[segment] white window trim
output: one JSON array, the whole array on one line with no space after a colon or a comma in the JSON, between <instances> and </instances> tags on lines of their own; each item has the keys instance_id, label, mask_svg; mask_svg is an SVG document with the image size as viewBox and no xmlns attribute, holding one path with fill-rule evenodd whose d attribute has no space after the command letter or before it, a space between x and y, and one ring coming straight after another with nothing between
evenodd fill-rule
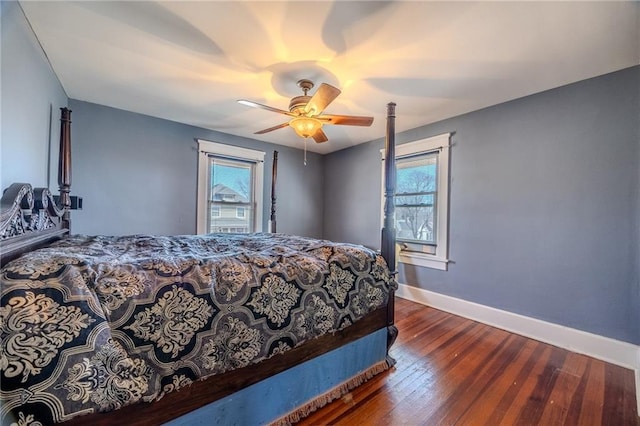
<instances>
[{"instance_id":1,"label":"white window trim","mask_svg":"<svg viewBox=\"0 0 640 426\"><path fill-rule=\"evenodd\" d=\"M198 163L198 188L197 211L197 234L203 234L207 232L207 194L209 159L210 154L256 162L254 185L253 191L255 204L254 225L254 232L262 232L263 199L264 163L265 152L246 148L198 139L199 160Z\"/></svg>"},{"instance_id":2,"label":"white window trim","mask_svg":"<svg viewBox=\"0 0 640 426\"><path fill-rule=\"evenodd\" d=\"M425 153L440 150L438 174L437 179L438 201L436 233L437 238L436 253L432 254L416 252L399 251L398 260L401 263L447 271L448 269L448 247L449 191L448 187L449 179L449 162L450 132L436 136L398 145L395 149L396 157L401 157L407 155ZM382 162L382 199L384 199L384 168L385 150L381 148ZM381 228L383 227L384 213L381 205Z\"/></svg>"}]
</instances>

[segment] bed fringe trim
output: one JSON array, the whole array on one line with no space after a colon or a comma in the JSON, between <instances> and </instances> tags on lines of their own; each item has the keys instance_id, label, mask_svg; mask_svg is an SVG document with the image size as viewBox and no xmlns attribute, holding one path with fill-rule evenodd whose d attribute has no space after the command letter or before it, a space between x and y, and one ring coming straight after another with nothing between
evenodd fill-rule
<instances>
[{"instance_id":1,"label":"bed fringe trim","mask_svg":"<svg viewBox=\"0 0 640 426\"><path fill-rule=\"evenodd\" d=\"M329 403L344 396L354 389L378 374L388 370L393 365L387 360L385 360L373 365L373 366L331 389L325 393L318 396L284 416L271 423L270 426L287 426L298 422Z\"/></svg>"}]
</instances>

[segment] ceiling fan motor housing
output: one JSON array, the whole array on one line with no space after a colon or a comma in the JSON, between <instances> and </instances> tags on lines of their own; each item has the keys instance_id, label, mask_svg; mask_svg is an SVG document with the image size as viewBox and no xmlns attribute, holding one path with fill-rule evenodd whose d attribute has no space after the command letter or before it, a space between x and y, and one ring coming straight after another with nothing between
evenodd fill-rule
<instances>
[{"instance_id":1,"label":"ceiling fan motor housing","mask_svg":"<svg viewBox=\"0 0 640 426\"><path fill-rule=\"evenodd\" d=\"M293 113L299 112L302 115L304 112L304 108L310 100L312 96L303 95L302 96L298 96L291 99L289 106L289 111Z\"/></svg>"}]
</instances>

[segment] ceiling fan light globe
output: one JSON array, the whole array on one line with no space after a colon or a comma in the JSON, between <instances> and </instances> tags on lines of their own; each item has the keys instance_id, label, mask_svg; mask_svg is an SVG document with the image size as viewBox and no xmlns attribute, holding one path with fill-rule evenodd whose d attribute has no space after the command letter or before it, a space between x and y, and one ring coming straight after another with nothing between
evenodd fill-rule
<instances>
[{"instance_id":1,"label":"ceiling fan light globe","mask_svg":"<svg viewBox=\"0 0 640 426\"><path fill-rule=\"evenodd\" d=\"M316 131L322 127L322 122L314 118L310 117L298 117L291 120L289 124L299 136L305 138L312 137L316 132Z\"/></svg>"}]
</instances>

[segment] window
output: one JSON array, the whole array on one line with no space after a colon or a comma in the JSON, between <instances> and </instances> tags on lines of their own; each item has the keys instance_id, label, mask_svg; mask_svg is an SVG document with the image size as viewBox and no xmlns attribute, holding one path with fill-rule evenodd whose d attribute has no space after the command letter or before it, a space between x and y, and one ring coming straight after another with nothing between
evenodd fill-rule
<instances>
[{"instance_id":1,"label":"window","mask_svg":"<svg viewBox=\"0 0 640 426\"><path fill-rule=\"evenodd\" d=\"M198 234L223 232L241 233L260 232L262 228L262 218L263 170L264 152L217 143L202 140L198 140L199 146L198 189L197 228Z\"/></svg>"},{"instance_id":2,"label":"window","mask_svg":"<svg viewBox=\"0 0 640 426\"><path fill-rule=\"evenodd\" d=\"M450 133L396 146L396 177L395 220L396 240L400 250L398 262L443 270L447 270L448 262L448 194ZM381 150L383 157L383 171L384 169L384 150Z\"/></svg>"}]
</instances>

